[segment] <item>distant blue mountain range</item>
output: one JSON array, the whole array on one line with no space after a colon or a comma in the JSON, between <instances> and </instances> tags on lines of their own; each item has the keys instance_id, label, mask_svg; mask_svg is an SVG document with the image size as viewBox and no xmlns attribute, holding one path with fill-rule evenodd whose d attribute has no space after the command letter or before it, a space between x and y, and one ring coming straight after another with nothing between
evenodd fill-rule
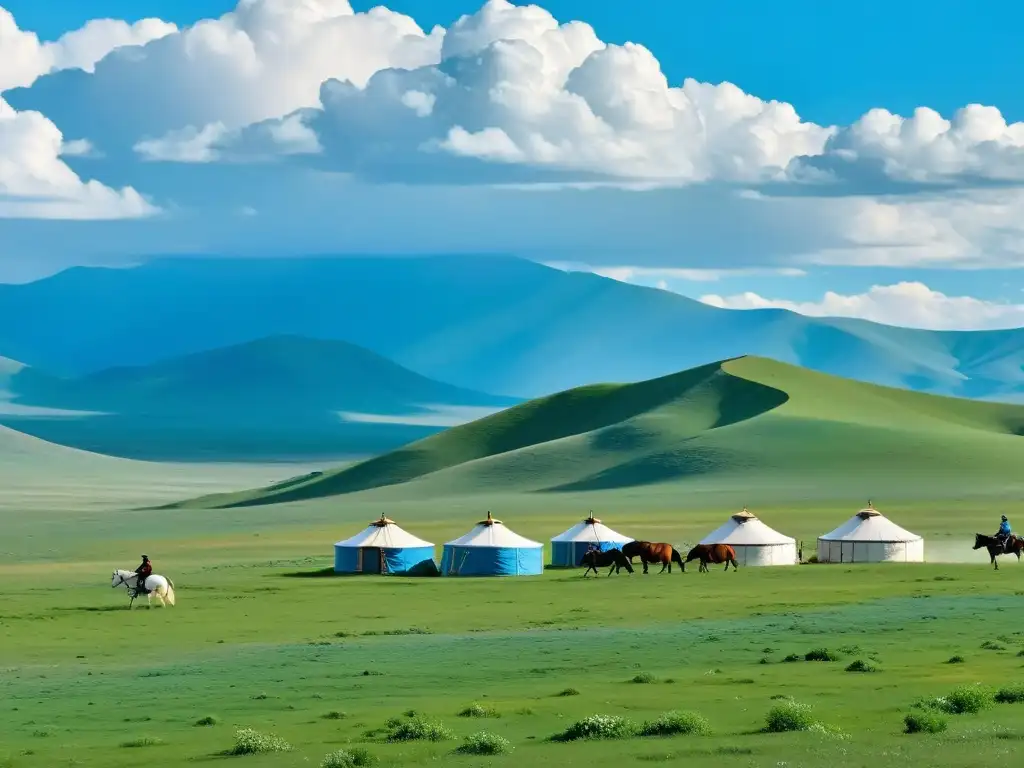
<instances>
[{"instance_id":1,"label":"distant blue mountain range","mask_svg":"<svg viewBox=\"0 0 1024 768\"><path fill-rule=\"evenodd\" d=\"M937 332L890 327L851 319L811 318L780 310L733 311L714 308L670 292L631 285L587 273L570 273L511 257L440 256L248 259L216 258L165 258L127 269L75 268L30 284L0 286L0 354L53 374L81 376L115 366L148 365L175 357L281 335L345 341L369 349L421 375L462 388L514 397L533 397L588 383L642 380L733 356L758 355L858 380L928 392L976 398L1024 400L1024 329L976 332Z\"/></svg>"}]
</instances>

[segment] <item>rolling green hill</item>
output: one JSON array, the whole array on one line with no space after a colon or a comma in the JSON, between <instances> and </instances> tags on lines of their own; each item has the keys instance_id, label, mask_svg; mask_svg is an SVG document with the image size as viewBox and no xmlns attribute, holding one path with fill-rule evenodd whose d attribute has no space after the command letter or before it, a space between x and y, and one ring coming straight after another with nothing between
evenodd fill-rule
<instances>
[{"instance_id":1,"label":"rolling green hill","mask_svg":"<svg viewBox=\"0 0 1024 768\"><path fill-rule=\"evenodd\" d=\"M380 453L432 434L445 427L520 402L460 388L424 377L372 352L346 342L277 335L238 345L191 354L144 366L112 368L81 377L65 379L49 377L13 362L0 366L1 423L53 442L122 457L162 460L276 460Z\"/></svg>"},{"instance_id":2,"label":"rolling green hill","mask_svg":"<svg viewBox=\"0 0 1024 768\"><path fill-rule=\"evenodd\" d=\"M1024 407L921 394L843 379L756 357L742 357L635 384L587 386L538 399L437 435L339 471L327 472L281 486L183 502L187 505L219 507L274 503L353 493L390 486L405 486L418 497L495 492L550 492L611 490L665 483L731 482L740 479L753 487L784 484L812 486L833 483L868 490L912 480L936 486L960 482L1008 485L1020 481L1024 450Z\"/></svg>"}]
</instances>

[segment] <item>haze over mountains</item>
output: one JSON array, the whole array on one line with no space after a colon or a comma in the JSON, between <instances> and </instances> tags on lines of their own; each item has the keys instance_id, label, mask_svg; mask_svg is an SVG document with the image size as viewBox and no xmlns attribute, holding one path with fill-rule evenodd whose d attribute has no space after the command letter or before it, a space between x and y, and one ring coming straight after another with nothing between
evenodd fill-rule
<instances>
[{"instance_id":1,"label":"haze over mountains","mask_svg":"<svg viewBox=\"0 0 1024 768\"><path fill-rule=\"evenodd\" d=\"M754 354L858 380L928 392L976 398L1024 399L1024 330L941 332L895 328L852 319L809 318L781 310L723 310L665 291L630 285L587 273L569 273L512 257L437 256L433 258L375 257L258 259L194 258L161 259L130 269L77 268L25 285L0 285L0 354L57 375L84 375L115 366L145 365L184 355L280 335L294 335L355 343L431 379L476 391L525 399L591 383L640 381L729 357Z\"/></svg>"},{"instance_id":2,"label":"haze over mountains","mask_svg":"<svg viewBox=\"0 0 1024 768\"><path fill-rule=\"evenodd\" d=\"M149 365L113 368L75 378L60 378L8 361L0 367L0 391L6 390L5 402L0 403L0 422L49 441L116 456L168 460L292 459L377 453L426 436L444 428L514 404L516 400L466 390L423 377L369 351L346 342L279 335L225 348L195 353Z\"/></svg>"},{"instance_id":3,"label":"haze over mountains","mask_svg":"<svg viewBox=\"0 0 1024 768\"><path fill-rule=\"evenodd\" d=\"M1024 406L934 396L841 379L761 358L745 356L634 384L586 386L529 402L345 468L299 478L265 488L197 499L185 506L230 507L297 501L398 487L414 498L508 492L600 491L685 482L688 494L715 484L758 488L785 485L791 498L823 491L860 494L884 489L890 499L920 481L957 493L968 483L975 489L1004 492L1008 478L1019 478L1024 455Z\"/></svg>"}]
</instances>

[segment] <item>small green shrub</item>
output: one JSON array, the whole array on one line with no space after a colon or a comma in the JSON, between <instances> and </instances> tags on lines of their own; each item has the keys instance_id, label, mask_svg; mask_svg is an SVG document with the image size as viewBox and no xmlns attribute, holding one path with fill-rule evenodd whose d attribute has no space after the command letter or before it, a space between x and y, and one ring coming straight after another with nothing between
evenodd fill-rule
<instances>
[{"instance_id":1,"label":"small green shrub","mask_svg":"<svg viewBox=\"0 0 1024 768\"><path fill-rule=\"evenodd\" d=\"M877 668L868 662L863 660L857 660L848 665L845 669L845 671L850 672L869 673L877 671Z\"/></svg>"},{"instance_id":2,"label":"small green shrub","mask_svg":"<svg viewBox=\"0 0 1024 768\"><path fill-rule=\"evenodd\" d=\"M194 724L195 727L210 727L216 725L218 722L217 718L210 716L205 716L196 721Z\"/></svg>"},{"instance_id":3,"label":"small green shrub","mask_svg":"<svg viewBox=\"0 0 1024 768\"><path fill-rule=\"evenodd\" d=\"M362 748L353 748L351 749L340 749L325 756L321 762L320 768L361 768L377 764L377 758L366 750Z\"/></svg>"},{"instance_id":4,"label":"small green shrub","mask_svg":"<svg viewBox=\"0 0 1024 768\"><path fill-rule=\"evenodd\" d=\"M340 720L345 719L348 717L347 713L341 711L333 710L326 713L322 716L322 719L329 720Z\"/></svg>"},{"instance_id":5,"label":"small green shrub","mask_svg":"<svg viewBox=\"0 0 1024 768\"><path fill-rule=\"evenodd\" d=\"M1001 651L1006 650L1006 646L994 641L986 641L981 644L981 648L986 650Z\"/></svg>"},{"instance_id":6,"label":"small green shrub","mask_svg":"<svg viewBox=\"0 0 1024 768\"><path fill-rule=\"evenodd\" d=\"M144 737L138 739L127 741L120 744L121 748L137 748L159 746L164 743L161 739L148 737Z\"/></svg>"},{"instance_id":7,"label":"small green shrub","mask_svg":"<svg viewBox=\"0 0 1024 768\"><path fill-rule=\"evenodd\" d=\"M634 724L620 716L602 715L592 715L573 724L562 733L553 738L557 741L572 741L588 739L618 739L627 738L636 734L636 728Z\"/></svg>"},{"instance_id":8,"label":"small green shrub","mask_svg":"<svg viewBox=\"0 0 1024 768\"><path fill-rule=\"evenodd\" d=\"M510 753L513 748L509 740L501 736L487 732L478 732L465 738L464 743L457 748L456 752L463 754L478 755L498 755Z\"/></svg>"},{"instance_id":9,"label":"small green shrub","mask_svg":"<svg viewBox=\"0 0 1024 768\"><path fill-rule=\"evenodd\" d=\"M779 704L771 708L766 716L765 731L771 733L779 733L797 731L807 731L816 723L809 705L790 700Z\"/></svg>"},{"instance_id":10,"label":"small green shrub","mask_svg":"<svg viewBox=\"0 0 1024 768\"><path fill-rule=\"evenodd\" d=\"M454 738L454 734L439 721L433 721L418 717L399 722L395 724L389 723L389 732L386 740L392 742L419 741L438 742Z\"/></svg>"},{"instance_id":11,"label":"small green shrub","mask_svg":"<svg viewBox=\"0 0 1024 768\"><path fill-rule=\"evenodd\" d=\"M787 663L792 663L801 661L801 657L797 654L790 654L784 657L783 661Z\"/></svg>"},{"instance_id":12,"label":"small green shrub","mask_svg":"<svg viewBox=\"0 0 1024 768\"><path fill-rule=\"evenodd\" d=\"M563 690L556 694L556 696L561 697L577 696L581 694L577 689L570 687Z\"/></svg>"},{"instance_id":13,"label":"small green shrub","mask_svg":"<svg viewBox=\"0 0 1024 768\"><path fill-rule=\"evenodd\" d=\"M836 654L824 648L817 648L819 649L814 649L805 654L804 658L806 661L829 662L838 661L840 657Z\"/></svg>"},{"instance_id":14,"label":"small green shrub","mask_svg":"<svg viewBox=\"0 0 1024 768\"><path fill-rule=\"evenodd\" d=\"M648 673L639 673L632 678L631 682L635 684L651 684L657 682L656 678L652 675Z\"/></svg>"},{"instance_id":15,"label":"small green shrub","mask_svg":"<svg viewBox=\"0 0 1024 768\"><path fill-rule=\"evenodd\" d=\"M473 718L496 718L501 716L495 708L484 706L478 703L474 703L464 709L458 713L458 717Z\"/></svg>"},{"instance_id":16,"label":"small green shrub","mask_svg":"<svg viewBox=\"0 0 1024 768\"><path fill-rule=\"evenodd\" d=\"M643 736L701 735L708 735L711 731L710 724L700 713L672 711L662 714L655 720L645 722L639 730L639 734Z\"/></svg>"},{"instance_id":17,"label":"small green shrub","mask_svg":"<svg viewBox=\"0 0 1024 768\"><path fill-rule=\"evenodd\" d=\"M292 748L290 744L277 736L264 734L250 728L243 728L236 731L234 745L227 753L233 755L244 755L261 754L290 751Z\"/></svg>"},{"instance_id":18,"label":"small green shrub","mask_svg":"<svg viewBox=\"0 0 1024 768\"><path fill-rule=\"evenodd\" d=\"M965 663L965 658L960 655L954 655L947 660L946 664L961 664Z\"/></svg>"},{"instance_id":19,"label":"small green shrub","mask_svg":"<svg viewBox=\"0 0 1024 768\"><path fill-rule=\"evenodd\" d=\"M1019 657L1024 657L1024 650L1021 650L1016 654L1018 658Z\"/></svg>"},{"instance_id":20,"label":"small green shrub","mask_svg":"<svg viewBox=\"0 0 1024 768\"><path fill-rule=\"evenodd\" d=\"M925 733L934 734L944 732L948 726L947 721L943 718L933 713L924 712L907 714L904 718L904 732L908 734Z\"/></svg>"},{"instance_id":21,"label":"small green shrub","mask_svg":"<svg viewBox=\"0 0 1024 768\"><path fill-rule=\"evenodd\" d=\"M920 702L916 706L923 709L931 709L954 715L965 714L975 714L985 709L993 703L993 694L981 686L975 685L973 686L960 686L952 690L949 694Z\"/></svg>"},{"instance_id":22,"label":"small green shrub","mask_svg":"<svg viewBox=\"0 0 1024 768\"><path fill-rule=\"evenodd\" d=\"M999 689L994 696L994 700L998 703L1024 703L1024 685L1017 685Z\"/></svg>"}]
</instances>

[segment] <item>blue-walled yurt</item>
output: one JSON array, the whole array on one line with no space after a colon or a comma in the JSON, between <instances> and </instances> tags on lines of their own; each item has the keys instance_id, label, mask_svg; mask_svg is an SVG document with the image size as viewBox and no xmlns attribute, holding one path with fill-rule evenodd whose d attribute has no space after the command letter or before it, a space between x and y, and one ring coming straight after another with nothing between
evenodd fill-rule
<instances>
[{"instance_id":1,"label":"blue-walled yurt","mask_svg":"<svg viewBox=\"0 0 1024 768\"><path fill-rule=\"evenodd\" d=\"M335 573L360 574L425 575L436 575L437 569L434 559L434 544L420 539L404 530L393 521L383 516L357 535L335 544L335 560L334 569Z\"/></svg>"},{"instance_id":2,"label":"blue-walled yurt","mask_svg":"<svg viewBox=\"0 0 1024 768\"><path fill-rule=\"evenodd\" d=\"M593 546L603 551L619 548L633 539L613 530L591 515L556 537L552 537L551 565L557 567L574 567L579 565L584 554Z\"/></svg>"},{"instance_id":3,"label":"blue-walled yurt","mask_svg":"<svg viewBox=\"0 0 1024 768\"><path fill-rule=\"evenodd\" d=\"M500 520L493 519L489 511L486 520L478 522L467 534L444 545L441 563L441 574L447 576L484 576L539 575L543 573L543 545L523 537L506 528Z\"/></svg>"}]
</instances>

